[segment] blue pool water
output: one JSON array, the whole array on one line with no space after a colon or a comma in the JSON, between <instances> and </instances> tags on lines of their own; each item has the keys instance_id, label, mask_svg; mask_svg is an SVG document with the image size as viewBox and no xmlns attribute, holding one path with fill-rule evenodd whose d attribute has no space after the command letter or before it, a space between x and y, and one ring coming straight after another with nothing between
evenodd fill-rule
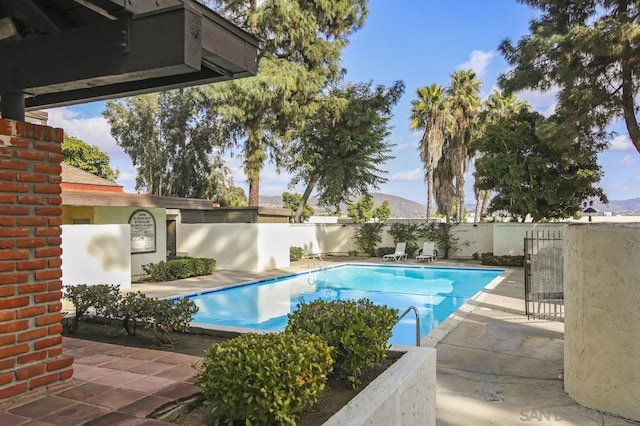
<instances>
[{"instance_id":1,"label":"blue pool water","mask_svg":"<svg viewBox=\"0 0 640 426\"><path fill-rule=\"evenodd\" d=\"M368 298L377 304L382 304L399 309L401 314L411 304L418 309L421 319L421 336L425 335L504 271L502 269L487 269L393 266L343 265L337 267L275 279L189 296L200 308L193 321L210 325L274 331L280 331L285 328L288 314L295 310L297 304L304 301ZM394 329L391 344L415 345L415 316L410 313Z\"/></svg>"}]
</instances>

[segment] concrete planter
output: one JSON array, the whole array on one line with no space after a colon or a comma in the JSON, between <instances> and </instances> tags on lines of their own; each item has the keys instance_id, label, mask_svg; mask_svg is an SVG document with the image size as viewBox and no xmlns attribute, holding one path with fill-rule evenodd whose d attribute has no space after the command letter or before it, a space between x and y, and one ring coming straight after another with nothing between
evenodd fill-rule
<instances>
[{"instance_id":1,"label":"concrete planter","mask_svg":"<svg viewBox=\"0 0 640 426\"><path fill-rule=\"evenodd\" d=\"M346 405L326 422L324 426L388 425L411 426L409 425L424 426L435 425L436 413L436 350L431 348L400 346L393 346L390 351L397 352L403 352L402 356L389 368L374 380Z\"/></svg>"}]
</instances>

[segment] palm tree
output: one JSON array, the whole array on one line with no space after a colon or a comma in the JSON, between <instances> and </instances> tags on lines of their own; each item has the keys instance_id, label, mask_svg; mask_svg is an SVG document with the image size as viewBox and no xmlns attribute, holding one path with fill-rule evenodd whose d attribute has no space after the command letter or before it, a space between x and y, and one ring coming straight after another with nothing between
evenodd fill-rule
<instances>
[{"instance_id":1,"label":"palm tree","mask_svg":"<svg viewBox=\"0 0 640 426\"><path fill-rule=\"evenodd\" d=\"M438 213L444 215L448 224L450 220L452 201L455 196L455 188L453 184L454 177L450 158L444 154L440 159L433 173L434 191L435 198L438 210Z\"/></svg>"},{"instance_id":2,"label":"palm tree","mask_svg":"<svg viewBox=\"0 0 640 426\"><path fill-rule=\"evenodd\" d=\"M521 109L530 107L527 102L516 98L515 93L508 94L496 91L489 95L488 99L484 103L483 109L480 115L480 127L495 122L499 119L520 111ZM482 190L477 187L478 178L473 185L476 198L476 208L474 221L479 222L487 213L488 203L492 194L490 190ZM483 152L475 152L475 165L482 158Z\"/></svg>"},{"instance_id":3,"label":"palm tree","mask_svg":"<svg viewBox=\"0 0 640 426\"><path fill-rule=\"evenodd\" d=\"M447 91L450 98L451 112L455 120L456 126L451 142L450 158L452 170L456 182L455 189L457 202L456 217L457 222L462 221L464 205L464 192L465 174L469 157L469 146L474 125L480 109L481 101L479 95L481 82L472 70L458 70L451 74L451 85Z\"/></svg>"},{"instance_id":4,"label":"palm tree","mask_svg":"<svg viewBox=\"0 0 640 426\"><path fill-rule=\"evenodd\" d=\"M431 86L420 87L417 91L417 99L413 100L410 121L411 128L424 131L419 147L420 157L423 163L425 171L425 179L427 183L427 206L426 217L428 222L431 215L431 202L433 198L434 178L434 171L442 156L446 130L451 121L445 89L434 82Z\"/></svg>"}]
</instances>

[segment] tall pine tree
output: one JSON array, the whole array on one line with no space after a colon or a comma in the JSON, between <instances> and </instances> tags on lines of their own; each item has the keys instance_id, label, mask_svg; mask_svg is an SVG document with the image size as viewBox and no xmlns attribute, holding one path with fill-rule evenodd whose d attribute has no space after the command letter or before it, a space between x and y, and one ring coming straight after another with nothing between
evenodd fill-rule
<instances>
[{"instance_id":1,"label":"tall pine tree","mask_svg":"<svg viewBox=\"0 0 640 426\"><path fill-rule=\"evenodd\" d=\"M260 172L269 158L280 167L283 152L294 131L301 128L306 120L318 107L315 97L329 84L338 80L343 71L340 64L340 56L349 36L363 25L367 12L367 0L342 0L320 1L292 0L217 0L212 3L219 13L262 40L259 52L259 72L257 76L208 86L204 90L210 103L211 115L223 121L227 127L221 146L231 153L239 152L244 158L243 165L249 184L249 205L258 206Z\"/></svg>"}]
</instances>

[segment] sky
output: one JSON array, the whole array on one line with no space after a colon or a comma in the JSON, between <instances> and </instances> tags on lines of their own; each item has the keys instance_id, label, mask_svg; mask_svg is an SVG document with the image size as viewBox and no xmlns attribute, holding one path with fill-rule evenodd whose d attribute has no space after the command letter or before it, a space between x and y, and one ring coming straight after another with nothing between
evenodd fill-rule
<instances>
[{"instance_id":1,"label":"sky","mask_svg":"<svg viewBox=\"0 0 640 426\"><path fill-rule=\"evenodd\" d=\"M367 81L388 86L399 79L405 82L406 92L394 109L393 128L389 140L394 146L391 154L396 157L385 164L388 182L375 191L400 196L423 204L427 203L423 166L418 155L418 145L421 134L410 129L409 120L412 99L416 98L416 88L434 83L448 86L450 73L459 69L473 69L482 82L481 96L484 100L495 88L498 76L508 70L507 63L498 51L499 43L506 38L516 41L528 33L528 25L534 14L534 10L513 0L459 0L455 2L444 0L370 0L368 16L364 27L352 35L342 57L343 66L346 70L345 80L353 82ZM134 192L136 172L129 158L110 135L110 126L101 114L104 108L104 101L48 110L50 126L63 128L66 133L98 146L110 155L112 167L120 169L118 182L128 192ZM605 174L600 184L610 200L621 200L640 197L640 157L630 141L621 122L612 124L612 129L619 133L612 138L609 149L598 156ZM284 173L280 174L268 163L261 174L260 195L277 195L292 189L288 187L290 177ZM517 96L529 102L535 110L549 116L555 106L555 91L544 93L526 91ZM235 184L244 188L248 195L248 187L241 166L241 157L227 158L227 164L233 172ZM469 169L467 178L465 203L474 203L472 169ZM292 190L302 193L304 188L298 186Z\"/></svg>"}]
</instances>

